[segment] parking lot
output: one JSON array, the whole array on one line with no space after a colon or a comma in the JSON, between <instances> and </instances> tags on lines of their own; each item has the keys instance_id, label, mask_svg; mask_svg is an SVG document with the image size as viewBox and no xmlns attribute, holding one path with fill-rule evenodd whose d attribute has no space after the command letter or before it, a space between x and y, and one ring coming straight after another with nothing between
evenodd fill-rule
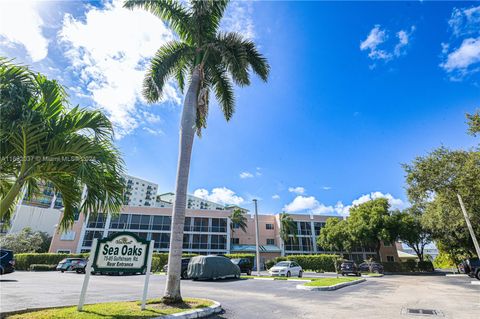
<instances>
[{"instance_id":1,"label":"parking lot","mask_svg":"<svg viewBox=\"0 0 480 319\"><path fill-rule=\"evenodd\" d=\"M464 276L456 277L434 276L400 276L396 275L379 278L370 278L364 283L329 292L316 292L295 289L298 282L254 280L194 281L186 280L182 281L182 291L184 296L209 298L221 302L225 313L215 318L414 318L419 316L402 314L402 309L411 308L433 309L441 311L445 318L460 318L464 319L480 317L480 286L471 284L472 279ZM2 312L31 308L68 305L73 305L77 303L84 275L72 273L42 272L17 272L0 277L1 297L0 304ZM122 300L133 300L141 298L144 276L92 276L86 300L89 303ZM150 282L149 298L161 297L165 286L165 275L153 275Z\"/></svg>"}]
</instances>

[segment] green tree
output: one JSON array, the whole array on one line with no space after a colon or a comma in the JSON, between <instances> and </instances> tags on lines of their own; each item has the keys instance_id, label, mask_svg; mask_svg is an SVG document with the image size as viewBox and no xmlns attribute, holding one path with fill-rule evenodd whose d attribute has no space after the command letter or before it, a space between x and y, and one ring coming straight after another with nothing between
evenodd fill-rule
<instances>
[{"instance_id":1,"label":"green tree","mask_svg":"<svg viewBox=\"0 0 480 319\"><path fill-rule=\"evenodd\" d=\"M349 232L350 232L353 241L365 247L372 247L375 249L377 257L377 261L380 261L380 249L382 241L393 242L397 236L395 227L392 227L392 222L390 217L388 200L384 198L379 198L354 206L350 210L350 215L348 219Z\"/></svg>"},{"instance_id":2,"label":"green tree","mask_svg":"<svg viewBox=\"0 0 480 319\"><path fill-rule=\"evenodd\" d=\"M412 208L406 210L402 212L398 212L392 215L392 219L397 223L398 238L404 243L413 249L417 255L420 261L424 261L424 250L425 246L432 242L430 233L426 230L421 221L422 214Z\"/></svg>"},{"instance_id":3,"label":"green tree","mask_svg":"<svg viewBox=\"0 0 480 319\"><path fill-rule=\"evenodd\" d=\"M0 235L0 247L11 250L15 253L40 253L47 252L50 246L51 238L48 234L43 232L35 231L28 227L26 227L21 231L17 233L13 233L5 235Z\"/></svg>"},{"instance_id":4,"label":"green tree","mask_svg":"<svg viewBox=\"0 0 480 319\"><path fill-rule=\"evenodd\" d=\"M280 238L282 239L283 243L283 251L285 251L285 246L288 241L289 243L289 241L291 237L293 241L297 241L297 226L295 222L289 214L285 212L281 212L279 216L280 226Z\"/></svg>"},{"instance_id":5,"label":"green tree","mask_svg":"<svg viewBox=\"0 0 480 319\"><path fill-rule=\"evenodd\" d=\"M243 232L246 232L247 224L247 218L242 210L238 209L234 209L229 217L231 221L230 226L230 228L233 234L235 227L235 225L239 227L236 228L240 228Z\"/></svg>"},{"instance_id":6,"label":"green tree","mask_svg":"<svg viewBox=\"0 0 480 319\"><path fill-rule=\"evenodd\" d=\"M167 79L174 78L182 92L187 84L180 128L179 152L175 196L172 220L172 231L167 279L164 297L164 302L178 302L182 300L180 289L180 272L187 190L191 156L195 132L200 136L202 127L206 129L210 92L212 90L227 121L231 118L234 112L234 90L232 81L239 86L246 86L250 84L250 70L266 82L269 72L269 66L266 59L257 50L255 43L234 32L225 33L219 31L219 25L229 1L221 0L190 1L186 4L171 0L149 0L143 1L129 0L123 5L130 9L139 8L149 11L167 23L177 34L178 38L162 46L156 53L145 76L143 94L147 101L151 103L160 102Z\"/></svg>"},{"instance_id":7,"label":"green tree","mask_svg":"<svg viewBox=\"0 0 480 319\"><path fill-rule=\"evenodd\" d=\"M348 220L346 220L335 218L328 218L324 227L321 229L320 234L317 240L318 245L324 248L324 250L335 252L340 252L343 257L344 252L350 252L354 245L352 237L349 231Z\"/></svg>"},{"instance_id":8,"label":"green tree","mask_svg":"<svg viewBox=\"0 0 480 319\"><path fill-rule=\"evenodd\" d=\"M475 136L480 133L480 110L477 110L475 113L466 115L468 122L467 122L469 126L468 131L469 134Z\"/></svg>"},{"instance_id":9,"label":"green tree","mask_svg":"<svg viewBox=\"0 0 480 319\"><path fill-rule=\"evenodd\" d=\"M406 173L407 191L410 201L423 210L422 225L431 233L434 240L445 247L446 252L453 255L460 254L475 255L475 249L460 206L457 195L461 195L477 238L480 234L480 195L480 151L452 151L444 147L440 147L424 157L418 157L409 165L404 165Z\"/></svg>"},{"instance_id":10,"label":"green tree","mask_svg":"<svg viewBox=\"0 0 480 319\"><path fill-rule=\"evenodd\" d=\"M61 193L65 209L59 228L66 229L73 224L75 212L79 211L83 213L118 212L122 204L124 185L121 181L121 174L123 170L123 162L118 151L113 144L113 131L111 123L102 112L70 107L64 88L55 81L47 79L44 75L34 73L26 67L16 65L0 57L0 141L1 165L0 178L0 221L8 221L22 188L26 188L28 195L38 191L38 181L50 182L54 187L54 191ZM84 186L86 191L82 199Z\"/></svg>"}]
</instances>

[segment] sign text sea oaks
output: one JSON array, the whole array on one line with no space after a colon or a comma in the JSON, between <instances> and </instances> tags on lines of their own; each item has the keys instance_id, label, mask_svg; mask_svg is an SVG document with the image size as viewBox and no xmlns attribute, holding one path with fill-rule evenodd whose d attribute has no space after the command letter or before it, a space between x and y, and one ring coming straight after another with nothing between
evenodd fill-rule
<instances>
[{"instance_id":1,"label":"sign text sea oaks","mask_svg":"<svg viewBox=\"0 0 480 319\"><path fill-rule=\"evenodd\" d=\"M114 271L119 272L144 272L146 266L148 253L148 242L129 232L121 232L104 239L99 240L96 255L93 263L93 267L96 272L110 272Z\"/></svg>"}]
</instances>

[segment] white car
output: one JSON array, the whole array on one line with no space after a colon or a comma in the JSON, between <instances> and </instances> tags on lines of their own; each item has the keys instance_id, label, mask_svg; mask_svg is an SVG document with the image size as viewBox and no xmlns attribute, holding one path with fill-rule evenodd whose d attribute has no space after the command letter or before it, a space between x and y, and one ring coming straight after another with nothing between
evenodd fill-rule
<instances>
[{"instance_id":1,"label":"white car","mask_svg":"<svg viewBox=\"0 0 480 319\"><path fill-rule=\"evenodd\" d=\"M284 276L288 277L295 276L302 277L303 273L302 267L299 264L294 261L281 261L268 270L271 276Z\"/></svg>"}]
</instances>

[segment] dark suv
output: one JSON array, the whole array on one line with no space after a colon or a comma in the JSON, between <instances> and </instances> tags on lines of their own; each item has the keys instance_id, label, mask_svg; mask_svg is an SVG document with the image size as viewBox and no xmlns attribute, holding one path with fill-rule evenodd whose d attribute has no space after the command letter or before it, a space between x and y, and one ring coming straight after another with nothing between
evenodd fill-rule
<instances>
[{"instance_id":1,"label":"dark suv","mask_svg":"<svg viewBox=\"0 0 480 319\"><path fill-rule=\"evenodd\" d=\"M477 258L471 258L462 262L463 270L468 276L480 280L480 260Z\"/></svg>"},{"instance_id":2,"label":"dark suv","mask_svg":"<svg viewBox=\"0 0 480 319\"><path fill-rule=\"evenodd\" d=\"M368 272L372 271L374 273L378 273L383 274L384 270L383 265L380 264L376 262L372 262L371 265L367 262L363 262L365 263L361 263L358 267L359 267L359 271L364 272ZM371 266L371 271L370 269Z\"/></svg>"},{"instance_id":3,"label":"dark suv","mask_svg":"<svg viewBox=\"0 0 480 319\"><path fill-rule=\"evenodd\" d=\"M252 269L252 264L248 258L238 258L234 259L231 259L232 263L236 264L240 269L241 273L246 273L247 275L251 275Z\"/></svg>"},{"instance_id":4,"label":"dark suv","mask_svg":"<svg viewBox=\"0 0 480 319\"><path fill-rule=\"evenodd\" d=\"M181 278L183 279L187 279L188 277L187 272L188 274L188 265L190 261L191 258L182 258L181 265ZM162 270L166 273L168 272L168 264L165 264Z\"/></svg>"},{"instance_id":5,"label":"dark suv","mask_svg":"<svg viewBox=\"0 0 480 319\"><path fill-rule=\"evenodd\" d=\"M14 265L15 267L15 263L13 251L4 249L0 249L0 275L2 275L14 272L15 270Z\"/></svg>"},{"instance_id":6,"label":"dark suv","mask_svg":"<svg viewBox=\"0 0 480 319\"><path fill-rule=\"evenodd\" d=\"M357 265L354 261L349 261L351 260L342 262L341 267L341 272L342 276L353 274L357 276L360 276L361 274L359 269Z\"/></svg>"}]
</instances>

